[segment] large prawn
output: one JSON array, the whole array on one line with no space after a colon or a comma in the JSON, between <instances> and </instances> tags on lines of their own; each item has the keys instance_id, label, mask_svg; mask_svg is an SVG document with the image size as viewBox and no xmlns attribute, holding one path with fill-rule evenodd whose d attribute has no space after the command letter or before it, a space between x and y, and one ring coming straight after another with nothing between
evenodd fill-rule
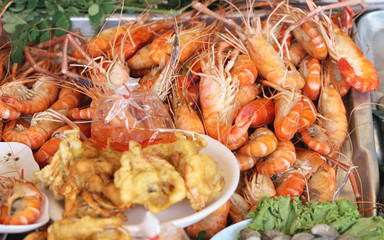
<instances>
[{"instance_id":1,"label":"large prawn","mask_svg":"<svg viewBox=\"0 0 384 240\"><path fill-rule=\"evenodd\" d=\"M348 134L348 123L347 119L346 110L342 99L338 91L332 83L332 66L330 58L326 63L326 65L322 72L322 87L318 104L318 111L324 117L321 120L321 125L325 130L334 151L338 151L341 147L345 140Z\"/></svg>"},{"instance_id":2,"label":"large prawn","mask_svg":"<svg viewBox=\"0 0 384 240\"><path fill-rule=\"evenodd\" d=\"M0 217L0 223L7 225L25 225L34 223L38 219L40 215L41 206L44 198L41 192L30 182L16 180L7 195L7 199L5 203L1 206Z\"/></svg>"},{"instance_id":3,"label":"large prawn","mask_svg":"<svg viewBox=\"0 0 384 240\"><path fill-rule=\"evenodd\" d=\"M2 102L21 113L28 114L32 114L46 110L56 99L58 92L58 88L53 78L48 76L35 75L36 81L30 89L21 84L14 90L17 92L21 92L24 94L17 94L3 93L1 97ZM5 86L2 87L5 88Z\"/></svg>"},{"instance_id":4,"label":"large prawn","mask_svg":"<svg viewBox=\"0 0 384 240\"><path fill-rule=\"evenodd\" d=\"M246 142L248 137L248 129L252 122L252 116L248 116L245 118L238 117L235 119L237 111L240 109L240 104L233 101L238 91L239 82L238 82L237 78L233 78L229 71L238 55L239 51L234 50L227 53L227 57L229 57L229 61L225 67L221 51L217 55L214 50L214 46L213 45L207 56L201 58L202 70L200 84L200 102L203 114L202 116L205 126L207 134L212 137L222 142L228 147L233 150L238 148ZM232 126L233 121L236 123Z\"/></svg>"}]
</instances>

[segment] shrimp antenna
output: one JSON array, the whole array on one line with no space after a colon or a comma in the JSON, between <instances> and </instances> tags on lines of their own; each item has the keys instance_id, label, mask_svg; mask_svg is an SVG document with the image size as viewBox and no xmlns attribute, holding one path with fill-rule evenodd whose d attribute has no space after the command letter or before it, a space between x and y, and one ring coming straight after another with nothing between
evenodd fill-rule
<instances>
[{"instance_id":1,"label":"shrimp antenna","mask_svg":"<svg viewBox=\"0 0 384 240\"><path fill-rule=\"evenodd\" d=\"M205 6L199 2L195 1L194 3L193 1L192 7L199 11L204 13L205 14L215 18L216 19L224 23L233 28L237 31L240 32L244 32L244 30L237 24L231 19L227 19L224 17L216 13L209 9Z\"/></svg>"},{"instance_id":2,"label":"shrimp antenna","mask_svg":"<svg viewBox=\"0 0 384 240\"><path fill-rule=\"evenodd\" d=\"M334 202L336 198L340 193L347 183L349 179L349 177L353 170L354 169L359 168L356 166L351 166L348 170L348 171L344 179L343 183L340 187L335 193L333 196L332 201L331 199L332 204Z\"/></svg>"}]
</instances>

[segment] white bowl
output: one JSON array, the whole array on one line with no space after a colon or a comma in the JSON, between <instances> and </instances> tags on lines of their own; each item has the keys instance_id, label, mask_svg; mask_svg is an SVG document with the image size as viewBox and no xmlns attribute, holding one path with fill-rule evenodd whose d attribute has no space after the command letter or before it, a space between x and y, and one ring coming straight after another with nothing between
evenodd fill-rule
<instances>
[{"instance_id":1,"label":"white bowl","mask_svg":"<svg viewBox=\"0 0 384 240\"><path fill-rule=\"evenodd\" d=\"M253 219L248 219L243 221L242 221L232 225L222 230L211 238L211 240L234 240L238 239L238 235L242 229L249 225L252 220Z\"/></svg>"},{"instance_id":2,"label":"white bowl","mask_svg":"<svg viewBox=\"0 0 384 240\"><path fill-rule=\"evenodd\" d=\"M210 154L218 164L219 168L222 169L225 183L223 188L205 208L197 212L191 208L189 201L185 199L182 201L171 206L165 210L155 215L155 217L159 219L160 224L172 224L181 228L183 228L199 221L207 216L223 205L231 196L235 190L239 182L240 170L237 160L232 152L222 144L208 136L199 134L201 136L208 141L208 145L200 152ZM132 209L125 211L125 215L128 217L128 221L124 225L130 232L134 233L140 231L140 225L146 213L146 209L142 206L137 206ZM50 202L50 217L54 220L62 219L63 203L54 200L52 194L46 192ZM188 131L183 131L192 134L198 134Z\"/></svg>"},{"instance_id":3,"label":"white bowl","mask_svg":"<svg viewBox=\"0 0 384 240\"><path fill-rule=\"evenodd\" d=\"M21 143L13 142L0 142L0 175L3 177L13 177L19 180L21 172L23 172L23 179L31 182L33 179L33 172L40 169L34 158L31 149L27 146ZM49 219L48 211L49 205L47 197L43 192L44 199L42 203L41 210L41 214L39 218L33 224L25 225L6 225L0 224L0 233L21 233L30 231L35 229L47 223ZM17 161L13 160L17 159Z\"/></svg>"}]
</instances>

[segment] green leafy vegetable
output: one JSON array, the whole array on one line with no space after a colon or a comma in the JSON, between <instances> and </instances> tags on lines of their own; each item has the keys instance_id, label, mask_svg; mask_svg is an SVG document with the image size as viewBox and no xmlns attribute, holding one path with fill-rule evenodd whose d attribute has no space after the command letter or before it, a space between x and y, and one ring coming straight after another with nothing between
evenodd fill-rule
<instances>
[{"instance_id":1,"label":"green leafy vegetable","mask_svg":"<svg viewBox=\"0 0 384 240\"><path fill-rule=\"evenodd\" d=\"M299 199L295 197L291 202L291 197L278 196L277 198L271 199L267 197L262 198L259 203L255 206L255 211L253 211L248 214L253 220L248 227L260 232L263 233L268 230L278 230L286 234L293 235L300 232L309 232L311 228L317 224L323 223L331 226L341 233L345 232L350 227L360 218L360 215L356 205L347 200L337 200L333 203L323 201L309 202L304 206Z\"/></svg>"},{"instance_id":2,"label":"green leafy vegetable","mask_svg":"<svg viewBox=\"0 0 384 240\"><path fill-rule=\"evenodd\" d=\"M384 219L381 217L374 216L374 217L358 219L356 223L343 234L348 235L359 239L366 240L379 240L384 239Z\"/></svg>"},{"instance_id":3,"label":"green leafy vegetable","mask_svg":"<svg viewBox=\"0 0 384 240\"><path fill-rule=\"evenodd\" d=\"M125 0L123 5L120 0L11 0L0 1L0 9L4 9L8 3L12 2L3 15L4 23L3 28L9 35L10 41L12 45L11 61L19 63L22 61L22 54L24 46L29 42L33 42L38 43L49 40L51 36L61 36L71 29L72 24L70 18L72 16L84 16L88 15L92 26L96 28L101 26L106 18L114 11L124 6L123 12L128 13L132 13L136 11L145 11L161 13L166 13L177 7L183 7L190 3L190 1L184 0L179 1L175 0L166 1L162 0ZM183 9L179 11L172 11L173 16L181 13Z\"/></svg>"}]
</instances>

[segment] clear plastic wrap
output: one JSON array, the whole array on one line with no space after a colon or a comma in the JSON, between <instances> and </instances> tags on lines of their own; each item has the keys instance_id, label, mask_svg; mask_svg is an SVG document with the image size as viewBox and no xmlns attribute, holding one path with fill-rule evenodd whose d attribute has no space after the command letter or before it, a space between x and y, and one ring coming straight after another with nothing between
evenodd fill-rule
<instances>
[{"instance_id":1,"label":"clear plastic wrap","mask_svg":"<svg viewBox=\"0 0 384 240\"><path fill-rule=\"evenodd\" d=\"M143 147L154 144L173 141L176 139L173 133L170 129L176 129L169 113L163 102L154 94L146 91L136 90L132 92L124 91L120 90L118 91L106 93L99 98L99 102L91 126L91 139L99 145L105 147L110 145L120 151L128 150L129 143L130 139L139 142Z\"/></svg>"}]
</instances>

